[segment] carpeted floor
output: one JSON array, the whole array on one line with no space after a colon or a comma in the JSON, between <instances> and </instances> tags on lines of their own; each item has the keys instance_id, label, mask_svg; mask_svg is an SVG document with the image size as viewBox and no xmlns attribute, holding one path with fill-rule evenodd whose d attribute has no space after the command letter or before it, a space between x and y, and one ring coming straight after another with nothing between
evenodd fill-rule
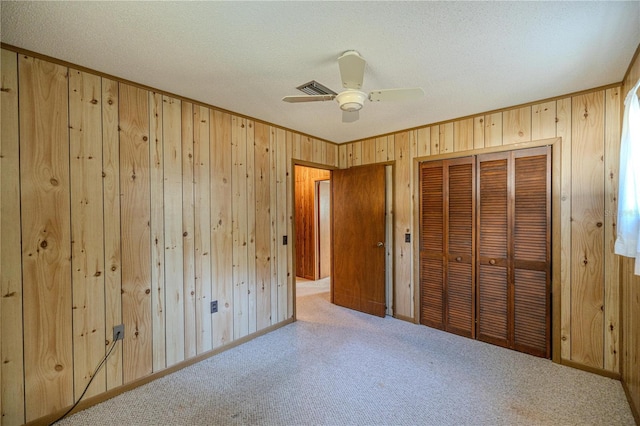
<instances>
[{"instance_id":1,"label":"carpeted floor","mask_svg":"<svg viewBox=\"0 0 640 426\"><path fill-rule=\"evenodd\" d=\"M556 364L552 362L391 318L378 318L332 305L328 302L330 293L298 292L297 305L298 321L192 366L121 395L63 420L60 425L116 424L121 425L417 425L633 425L634 421L619 382Z\"/></svg>"}]
</instances>

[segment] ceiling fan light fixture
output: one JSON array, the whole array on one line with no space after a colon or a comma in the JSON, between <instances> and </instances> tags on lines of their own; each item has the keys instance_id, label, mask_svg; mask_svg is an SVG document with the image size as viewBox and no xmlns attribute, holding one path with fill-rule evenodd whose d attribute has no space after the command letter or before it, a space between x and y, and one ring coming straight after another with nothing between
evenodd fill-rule
<instances>
[{"instance_id":1,"label":"ceiling fan light fixture","mask_svg":"<svg viewBox=\"0 0 640 426\"><path fill-rule=\"evenodd\" d=\"M339 103L340 107L343 111L350 111L348 112L359 111L363 107L364 101L369 97L366 93L355 90L347 90L337 95L335 99Z\"/></svg>"}]
</instances>

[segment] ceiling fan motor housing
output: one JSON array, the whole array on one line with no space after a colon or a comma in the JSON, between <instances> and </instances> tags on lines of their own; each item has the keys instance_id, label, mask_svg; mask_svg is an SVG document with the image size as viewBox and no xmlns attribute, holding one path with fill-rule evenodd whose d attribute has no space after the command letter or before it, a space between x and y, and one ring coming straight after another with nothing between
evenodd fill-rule
<instances>
[{"instance_id":1,"label":"ceiling fan motor housing","mask_svg":"<svg viewBox=\"0 0 640 426\"><path fill-rule=\"evenodd\" d=\"M349 89L344 91L337 95L335 99L339 103L340 107L343 111L351 112L360 110L362 108L365 101L368 97L366 93L353 89Z\"/></svg>"}]
</instances>

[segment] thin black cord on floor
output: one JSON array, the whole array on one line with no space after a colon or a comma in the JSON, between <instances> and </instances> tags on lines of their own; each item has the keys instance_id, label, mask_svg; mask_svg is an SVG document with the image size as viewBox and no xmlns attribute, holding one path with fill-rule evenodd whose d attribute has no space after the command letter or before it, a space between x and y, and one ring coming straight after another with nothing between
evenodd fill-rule
<instances>
[{"instance_id":1,"label":"thin black cord on floor","mask_svg":"<svg viewBox=\"0 0 640 426\"><path fill-rule=\"evenodd\" d=\"M60 417L48 425L51 426L63 419L72 411L73 411L82 399L86 393L93 380L102 366L106 361L115 347L119 339L120 331L118 331L114 340L110 348L105 356L96 368L85 388L78 400L73 404L71 408Z\"/></svg>"}]
</instances>

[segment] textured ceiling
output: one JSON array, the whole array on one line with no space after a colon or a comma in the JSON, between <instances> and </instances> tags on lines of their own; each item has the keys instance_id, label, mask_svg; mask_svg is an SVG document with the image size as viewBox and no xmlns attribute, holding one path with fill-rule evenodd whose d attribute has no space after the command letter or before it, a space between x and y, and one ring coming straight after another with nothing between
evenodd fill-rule
<instances>
[{"instance_id":1,"label":"textured ceiling","mask_svg":"<svg viewBox=\"0 0 640 426\"><path fill-rule=\"evenodd\" d=\"M178 2L10 2L2 0L1 42L26 49L339 143L574 92L621 81L640 40L640 2ZM282 96L303 94L294 87L314 79L337 92L341 91L337 57L350 48L359 51L367 61L363 90L420 86L426 91L424 99L404 102L366 103L356 123L342 123L338 104L334 101L299 104L282 103Z\"/></svg>"}]
</instances>

